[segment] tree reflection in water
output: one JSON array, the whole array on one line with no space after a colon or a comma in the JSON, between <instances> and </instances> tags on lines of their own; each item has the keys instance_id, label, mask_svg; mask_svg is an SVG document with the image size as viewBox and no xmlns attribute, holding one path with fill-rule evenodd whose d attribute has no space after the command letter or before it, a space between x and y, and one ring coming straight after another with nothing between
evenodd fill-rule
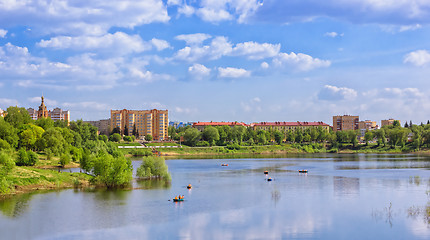
<instances>
[{"instance_id":1,"label":"tree reflection in water","mask_svg":"<svg viewBox=\"0 0 430 240\"><path fill-rule=\"evenodd\" d=\"M32 194L20 194L15 196L1 200L0 201L0 210L2 213L4 215L11 218L16 218L22 215L28 208L29 207L29 203L32 197Z\"/></svg>"}]
</instances>

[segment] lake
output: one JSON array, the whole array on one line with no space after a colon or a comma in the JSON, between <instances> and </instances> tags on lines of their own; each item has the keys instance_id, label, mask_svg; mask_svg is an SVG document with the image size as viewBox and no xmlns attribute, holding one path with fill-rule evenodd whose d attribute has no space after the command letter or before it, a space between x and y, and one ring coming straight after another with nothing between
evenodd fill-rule
<instances>
[{"instance_id":1,"label":"lake","mask_svg":"<svg viewBox=\"0 0 430 240\"><path fill-rule=\"evenodd\" d=\"M430 219L424 212L426 207L430 207L430 156L375 154L308 154L304 155L289 155L280 157L262 156L258 158L236 157L213 159L171 159L166 161L172 176L171 184L158 181L133 182L134 190L77 190L73 189L20 195L0 202L0 239L192 239L430 239ZM170 200L180 194L185 196L185 202L174 203ZM142 161L132 161L135 169ZM307 174L297 172L307 168ZM187 184L194 186L191 190L186 189ZM269 171L269 175L262 174L265 170ZM267 181L269 177L274 181Z\"/></svg>"}]
</instances>

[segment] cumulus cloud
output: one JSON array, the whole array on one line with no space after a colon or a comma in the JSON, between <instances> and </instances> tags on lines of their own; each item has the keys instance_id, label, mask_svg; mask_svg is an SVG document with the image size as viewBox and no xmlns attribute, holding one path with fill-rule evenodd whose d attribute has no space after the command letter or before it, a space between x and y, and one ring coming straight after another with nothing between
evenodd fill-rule
<instances>
[{"instance_id":1,"label":"cumulus cloud","mask_svg":"<svg viewBox=\"0 0 430 240\"><path fill-rule=\"evenodd\" d=\"M161 80L172 80L173 78L166 74L159 74L151 72L146 69L148 63L146 60L135 58L113 57L100 59L94 54L87 53L70 57L64 62L51 62L45 58L35 57L30 54L27 48L16 46L9 43L0 47L0 81L7 81L15 79L14 84L20 87L50 88L63 90L72 88L77 89L100 90L112 88L117 85L118 81L122 81L122 84L136 84Z\"/></svg>"},{"instance_id":2,"label":"cumulus cloud","mask_svg":"<svg viewBox=\"0 0 430 240\"><path fill-rule=\"evenodd\" d=\"M227 37L220 36L214 37L208 45L200 45L202 42L210 37L209 35L195 34L190 35L180 35L175 38L186 41L191 46L186 46L185 48L178 50L174 57L176 59L191 62L204 59L207 60L215 60L225 56L244 56L251 60L256 60L273 57L278 55L280 50L280 44L260 43L249 41L251 42L238 43L235 45L229 41Z\"/></svg>"},{"instance_id":3,"label":"cumulus cloud","mask_svg":"<svg viewBox=\"0 0 430 240\"><path fill-rule=\"evenodd\" d=\"M278 67L289 67L299 71L308 71L317 68L325 67L329 67L332 63L328 60L322 60L317 58L313 58L312 56L306 54L300 53L297 54L293 52L289 53L291 54L285 53L281 53L276 56L273 60L273 64Z\"/></svg>"},{"instance_id":4,"label":"cumulus cloud","mask_svg":"<svg viewBox=\"0 0 430 240\"><path fill-rule=\"evenodd\" d=\"M405 55L403 63L408 63L420 67L428 65L428 64L430 61L430 53L426 50L419 50L412 52Z\"/></svg>"},{"instance_id":5,"label":"cumulus cloud","mask_svg":"<svg viewBox=\"0 0 430 240\"><path fill-rule=\"evenodd\" d=\"M212 35L201 33L197 33L193 34L184 34L176 36L175 39L185 41L187 45L200 45L206 40L212 37L210 36Z\"/></svg>"},{"instance_id":6,"label":"cumulus cloud","mask_svg":"<svg viewBox=\"0 0 430 240\"><path fill-rule=\"evenodd\" d=\"M218 69L218 77L223 78L242 78L249 77L251 74L251 72L241 68L236 68L228 67L224 68L220 67Z\"/></svg>"},{"instance_id":7,"label":"cumulus cloud","mask_svg":"<svg viewBox=\"0 0 430 240\"><path fill-rule=\"evenodd\" d=\"M189 74L194 78L198 80L202 80L204 78L209 76L211 72L211 69L210 69L205 66L201 64L195 64L191 66L188 69Z\"/></svg>"},{"instance_id":8,"label":"cumulus cloud","mask_svg":"<svg viewBox=\"0 0 430 240\"><path fill-rule=\"evenodd\" d=\"M133 28L140 25L158 22L168 22L170 18L167 13L167 9L162 0L147 0L143 1L125 0L113 0L109 1L51 1L47 3L44 1L9 1L0 3L0 22L5 23L9 26L23 25L28 26L34 31L40 33L52 33L74 35L97 35L104 34L112 27L118 27Z\"/></svg>"},{"instance_id":9,"label":"cumulus cloud","mask_svg":"<svg viewBox=\"0 0 430 240\"><path fill-rule=\"evenodd\" d=\"M319 92L318 97L321 100L327 100L331 101L340 100L353 100L357 97L357 93L358 92L353 89L348 88L344 87L338 87L329 85L325 85L323 89Z\"/></svg>"},{"instance_id":10,"label":"cumulus cloud","mask_svg":"<svg viewBox=\"0 0 430 240\"><path fill-rule=\"evenodd\" d=\"M232 50L232 51L231 55L235 56L246 56L250 59L262 59L275 56L279 53L281 45L280 44L276 44L262 43L262 44L254 42L245 42L243 43L238 43Z\"/></svg>"},{"instance_id":11,"label":"cumulus cloud","mask_svg":"<svg viewBox=\"0 0 430 240\"><path fill-rule=\"evenodd\" d=\"M151 41L152 45L159 51L161 51L165 49L172 48L169 43L170 42L168 42L164 40L153 38Z\"/></svg>"},{"instance_id":12,"label":"cumulus cloud","mask_svg":"<svg viewBox=\"0 0 430 240\"><path fill-rule=\"evenodd\" d=\"M95 50L121 53L122 54L126 54L134 52L142 52L151 49L153 43L157 48L161 46L167 44L162 42L164 40L153 39L152 43L144 42L139 35L129 35L125 33L121 32L117 32L113 34L107 34L100 36L80 36L76 37L64 36L54 37L49 40L41 40L37 45L44 48L64 49L83 50L81 51L91 50Z\"/></svg>"},{"instance_id":13,"label":"cumulus cloud","mask_svg":"<svg viewBox=\"0 0 430 240\"><path fill-rule=\"evenodd\" d=\"M4 38L6 35L8 31L3 29L0 29L0 38Z\"/></svg>"},{"instance_id":14,"label":"cumulus cloud","mask_svg":"<svg viewBox=\"0 0 430 240\"><path fill-rule=\"evenodd\" d=\"M262 67L260 68L267 69L269 68L269 64L266 62L262 62L260 66Z\"/></svg>"}]
</instances>

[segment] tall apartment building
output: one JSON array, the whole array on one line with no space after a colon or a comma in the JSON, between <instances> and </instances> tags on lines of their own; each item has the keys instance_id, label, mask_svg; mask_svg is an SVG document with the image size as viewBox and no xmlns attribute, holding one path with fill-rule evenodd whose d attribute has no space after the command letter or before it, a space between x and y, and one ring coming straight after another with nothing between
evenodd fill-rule
<instances>
[{"instance_id":1,"label":"tall apartment building","mask_svg":"<svg viewBox=\"0 0 430 240\"><path fill-rule=\"evenodd\" d=\"M134 125L135 126L140 136L148 135L152 135L153 139L157 141L162 141L168 139L168 128L169 124L168 117L168 110L159 110L155 109L149 110L130 110L125 109L121 110L111 110L110 131L115 127L119 127L123 135L127 127L128 131L128 135L132 135Z\"/></svg>"},{"instance_id":2,"label":"tall apartment building","mask_svg":"<svg viewBox=\"0 0 430 240\"><path fill-rule=\"evenodd\" d=\"M104 120L92 121L83 121L90 124L93 126L97 127L98 129L99 134L105 135L109 135L110 131L110 126L111 120L109 119L102 119Z\"/></svg>"},{"instance_id":3,"label":"tall apartment building","mask_svg":"<svg viewBox=\"0 0 430 240\"><path fill-rule=\"evenodd\" d=\"M387 120L381 120L381 127L387 126L389 125L393 125L394 121L399 121L399 123L401 123L400 120L389 119Z\"/></svg>"},{"instance_id":4,"label":"tall apartment building","mask_svg":"<svg viewBox=\"0 0 430 240\"><path fill-rule=\"evenodd\" d=\"M333 116L333 131L356 130L359 129L359 116L356 116L344 115L342 116Z\"/></svg>"},{"instance_id":5,"label":"tall apartment building","mask_svg":"<svg viewBox=\"0 0 430 240\"><path fill-rule=\"evenodd\" d=\"M40 118L50 118L54 121L63 120L67 122L68 125L70 121L70 111L68 110L63 110L57 107L51 111L50 109L48 112L47 108L44 103L44 98L42 95L41 100L41 104L38 109L39 110L36 110L32 108L28 108L27 110L30 116L33 120L36 120Z\"/></svg>"}]
</instances>

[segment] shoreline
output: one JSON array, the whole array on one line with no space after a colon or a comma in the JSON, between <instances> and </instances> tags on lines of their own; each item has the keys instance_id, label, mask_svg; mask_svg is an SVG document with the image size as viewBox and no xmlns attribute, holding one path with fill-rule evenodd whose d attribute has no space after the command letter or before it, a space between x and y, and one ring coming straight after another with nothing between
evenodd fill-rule
<instances>
[{"instance_id":1,"label":"shoreline","mask_svg":"<svg viewBox=\"0 0 430 240\"><path fill-rule=\"evenodd\" d=\"M88 175L84 173L74 173L62 172L58 173L55 169L62 169L59 166L47 165L31 167L21 168L23 167L16 167L18 173L38 170L45 171L43 175L39 174L38 178L44 178L46 181L47 176L51 177L50 182L44 181L40 183L24 185L26 184L14 184L14 187L10 193L0 194L0 200L17 195L42 191L50 191L68 189L84 189L103 188L99 186L91 184ZM160 152L160 156L169 158L178 157L184 157L219 156L251 155L259 156L276 155L281 156L291 154L372 154L405 154L426 155L430 155L430 151L426 149L421 151L411 152L357 152L349 150L342 150L336 153L322 152L306 152L295 150L297 151L288 151L292 149L286 149L286 150L251 152L248 151L223 153L218 152L203 152L193 153L187 152L181 153L169 151L170 152ZM64 169L79 167L79 163L72 163L67 165ZM63 176L67 175L67 181L63 178L53 176L58 174ZM130 158L135 157L130 154L126 157ZM18 178L25 179L22 175ZM130 190L135 189L130 186Z\"/></svg>"}]
</instances>

